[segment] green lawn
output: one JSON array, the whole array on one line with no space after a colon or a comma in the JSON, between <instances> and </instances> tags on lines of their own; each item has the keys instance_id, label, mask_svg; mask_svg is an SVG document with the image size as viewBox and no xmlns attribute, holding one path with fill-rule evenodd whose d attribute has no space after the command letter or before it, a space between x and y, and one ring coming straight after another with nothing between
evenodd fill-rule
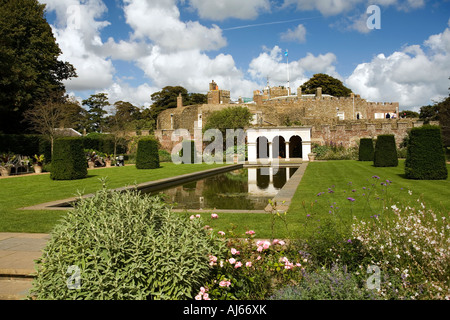
<instances>
[{"instance_id":1,"label":"green lawn","mask_svg":"<svg viewBox=\"0 0 450 320\"><path fill-rule=\"evenodd\" d=\"M237 226L237 235L241 235L247 230L255 230L257 238L282 238L290 236L299 237L307 231L304 224L319 220L331 212L342 221L351 223L353 216L363 218L382 213L383 208L396 202L413 202L417 205L418 198L429 207L448 214L450 207L450 179L443 181L420 181L404 179L404 161L400 161L399 167L393 168L374 168L371 162L347 161L310 162L286 216L287 228L281 217L263 214L219 213L219 219L211 220L209 211L202 214L203 220L217 231L221 230L227 233L233 225ZM133 166L89 171L89 178L77 181L53 181L46 175L22 177L7 179L0 179L0 232L49 232L64 212L54 211L22 211L16 209L23 207L74 196L77 190L84 190L84 193L92 193L101 187L99 178L108 176L110 189L217 167L204 164L184 165L178 166L171 163L162 163L163 167L155 170L138 170ZM386 187L380 185L388 179L392 183ZM347 200L350 196L355 202ZM373 179L376 175L381 179ZM334 192L329 193L328 187ZM320 196L316 195L323 192Z\"/></svg>"},{"instance_id":2,"label":"green lawn","mask_svg":"<svg viewBox=\"0 0 450 320\"><path fill-rule=\"evenodd\" d=\"M381 214L386 206L391 206L397 202L404 203L412 203L416 206L423 202L427 207L448 215L450 208L450 179L443 181L425 181L409 180L404 177L404 161L400 161L399 166L394 168L379 168L373 166L372 162L347 161L310 162L294 197L286 217L287 227L280 217L273 219L272 215L226 214L219 214L219 220L210 220L205 213L203 218L216 230L228 230L232 224L237 225L240 233L248 229L256 231L258 237L265 238L276 237L281 238L290 236L295 237L300 237L310 231L304 226L317 222L325 217L334 217L339 222L352 223L353 217L364 218ZM380 185L387 180L392 182L386 186ZM346 198L356 199L352 202ZM378 175L379 179L371 178ZM275 221L274 228L271 221ZM420 202L416 201L420 198Z\"/></svg>"},{"instance_id":3,"label":"green lawn","mask_svg":"<svg viewBox=\"0 0 450 320\"><path fill-rule=\"evenodd\" d=\"M223 165L192 164L176 165L171 163L162 163L161 168L152 170L137 170L134 166L118 167L89 170L87 179L71 181L53 181L47 174L0 179L0 232L20 232L43 233L49 232L65 212L48 210L38 211L25 211L16 209L52 201L74 197L79 190L84 194L92 193L101 188L100 178L108 176L108 187L117 188L194 172L215 168Z\"/></svg>"}]
</instances>

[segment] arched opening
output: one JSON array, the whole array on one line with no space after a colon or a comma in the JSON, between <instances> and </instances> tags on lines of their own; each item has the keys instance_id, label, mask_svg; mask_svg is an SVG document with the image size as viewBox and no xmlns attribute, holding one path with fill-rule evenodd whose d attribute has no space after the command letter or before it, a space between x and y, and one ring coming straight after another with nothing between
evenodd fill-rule
<instances>
[{"instance_id":1,"label":"arched opening","mask_svg":"<svg viewBox=\"0 0 450 320\"><path fill-rule=\"evenodd\" d=\"M281 136L277 136L273 139L272 143L273 147L272 152L272 158L286 158L286 150L285 139Z\"/></svg>"},{"instance_id":2,"label":"arched opening","mask_svg":"<svg viewBox=\"0 0 450 320\"><path fill-rule=\"evenodd\" d=\"M262 137L258 137L256 141L257 153L257 159L268 159L269 157L269 143L267 138L263 136Z\"/></svg>"},{"instance_id":3,"label":"arched opening","mask_svg":"<svg viewBox=\"0 0 450 320\"><path fill-rule=\"evenodd\" d=\"M302 145L302 140L299 136L295 135L290 138L289 148L290 154L290 158L303 158Z\"/></svg>"}]
</instances>

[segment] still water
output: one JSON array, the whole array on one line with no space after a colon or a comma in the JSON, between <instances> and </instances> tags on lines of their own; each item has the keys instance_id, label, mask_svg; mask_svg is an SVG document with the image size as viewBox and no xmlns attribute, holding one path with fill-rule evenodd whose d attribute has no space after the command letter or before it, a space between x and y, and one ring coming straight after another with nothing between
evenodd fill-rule
<instances>
[{"instance_id":1,"label":"still water","mask_svg":"<svg viewBox=\"0 0 450 320\"><path fill-rule=\"evenodd\" d=\"M298 168L279 168L275 174L272 168L244 168L220 174L160 191L157 193L163 193L166 202L172 205L174 209L209 209L262 210L266 207L268 203L279 191L295 172Z\"/></svg>"}]
</instances>

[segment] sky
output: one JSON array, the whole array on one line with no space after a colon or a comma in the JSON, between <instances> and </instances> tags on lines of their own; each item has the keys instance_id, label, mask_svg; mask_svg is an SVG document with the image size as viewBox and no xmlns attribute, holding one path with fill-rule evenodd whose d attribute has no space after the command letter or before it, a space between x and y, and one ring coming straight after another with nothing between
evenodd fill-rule
<instances>
[{"instance_id":1,"label":"sky","mask_svg":"<svg viewBox=\"0 0 450 320\"><path fill-rule=\"evenodd\" d=\"M76 68L78 77L64 82L67 92L81 101L96 93L107 92L111 105L117 101L128 101L139 107L150 107L151 95L166 86L182 86L192 93L207 93L212 79L222 89L231 91L231 99L252 98L254 90L262 90L269 82L270 86L289 85L293 92L316 73L324 73L339 79L354 92L370 102L399 102L401 110L418 111L420 107L443 99L449 95L450 79L450 0L433 1L421 0L216 0L38 0L46 5L46 16L62 52L60 60L68 61Z\"/></svg>"}]
</instances>

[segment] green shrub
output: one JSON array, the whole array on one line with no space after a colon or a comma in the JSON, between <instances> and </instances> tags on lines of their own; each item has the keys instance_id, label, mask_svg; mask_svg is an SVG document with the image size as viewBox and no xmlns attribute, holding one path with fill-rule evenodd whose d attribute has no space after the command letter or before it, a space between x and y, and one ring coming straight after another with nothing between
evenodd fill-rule
<instances>
[{"instance_id":1,"label":"green shrub","mask_svg":"<svg viewBox=\"0 0 450 320\"><path fill-rule=\"evenodd\" d=\"M445 154L440 127L436 126L426 125L425 126L411 129L409 136L410 136L405 164L405 176L410 179L429 180L446 180L448 175L446 164Z\"/></svg>"},{"instance_id":2,"label":"green shrub","mask_svg":"<svg viewBox=\"0 0 450 320\"><path fill-rule=\"evenodd\" d=\"M152 138L141 138L138 143L138 148L136 158L136 169L152 169L159 168L160 166L158 147L158 141Z\"/></svg>"},{"instance_id":3,"label":"green shrub","mask_svg":"<svg viewBox=\"0 0 450 320\"><path fill-rule=\"evenodd\" d=\"M374 159L373 159L375 167L394 167L398 166L398 160L397 149L394 135L379 135L377 138L376 144L374 152Z\"/></svg>"},{"instance_id":4,"label":"green shrub","mask_svg":"<svg viewBox=\"0 0 450 320\"><path fill-rule=\"evenodd\" d=\"M170 162L172 161L171 156L171 155L168 151L164 150L163 151L162 149L158 151L159 155L159 158L160 162Z\"/></svg>"},{"instance_id":5,"label":"green shrub","mask_svg":"<svg viewBox=\"0 0 450 320\"><path fill-rule=\"evenodd\" d=\"M359 151L359 161L373 161L374 157L374 146L373 139L371 138L363 138L360 140Z\"/></svg>"},{"instance_id":6,"label":"green shrub","mask_svg":"<svg viewBox=\"0 0 450 320\"><path fill-rule=\"evenodd\" d=\"M82 300L127 300L192 299L200 288L210 277L209 255L222 256L225 244L224 240L220 240L205 229L200 219L190 220L172 212L159 197L140 194L136 191L116 192L104 188L90 198L80 200L74 208L53 231L51 239L46 245L42 258L37 261L37 273L30 296L37 299ZM69 289L68 284L73 285L75 289ZM78 275L69 271L78 270Z\"/></svg>"},{"instance_id":7,"label":"green shrub","mask_svg":"<svg viewBox=\"0 0 450 320\"><path fill-rule=\"evenodd\" d=\"M270 298L270 300L357 300L375 298L375 294L371 292L360 284L356 277L348 272L345 268L335 265L329 270L318 269L316 272L310 273L305 273L304 279L297 286L287 286L276 291Z\"/></svg>"},{"instance_id":8,"label":"green shrub","mask_svg":"<svg viewBox=\"0 0 450 320\"><path fill-rule=\"evenodd\" d=\"M54 147L50 178L54 180L71 180L82 179L87 176L87 162L83 147L82 141L80 138L68 137L55 140Z\"/></svg>"}]
</instances>

